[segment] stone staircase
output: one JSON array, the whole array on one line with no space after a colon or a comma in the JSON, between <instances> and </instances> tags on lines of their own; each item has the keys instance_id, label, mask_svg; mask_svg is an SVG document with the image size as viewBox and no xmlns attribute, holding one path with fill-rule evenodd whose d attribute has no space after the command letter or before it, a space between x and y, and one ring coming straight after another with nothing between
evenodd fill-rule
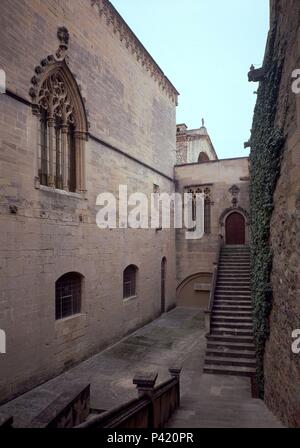
<instances>
[{"instance_id":1,"label":"stone staircase","mask_svg":"<svg viewBox=\"0 0 300 448\"><path fill-rule=\"evenodd\" d=\"M256 372L256 357L253 334L252 308L250 286L250 255L248 246L224 246L220 254L218 274L215 292L211 321L211 333L207 337L207 348L204 369L204 373L244 376L253 378Z\"/></svg>"}]
</instances>

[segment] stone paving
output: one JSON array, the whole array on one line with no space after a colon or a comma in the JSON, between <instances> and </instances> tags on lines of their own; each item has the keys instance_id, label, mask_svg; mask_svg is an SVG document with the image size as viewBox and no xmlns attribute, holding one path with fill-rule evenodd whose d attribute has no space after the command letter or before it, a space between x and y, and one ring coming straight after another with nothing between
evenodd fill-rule
<instances>
[{"instance_id":1,"label":"stone paving","mask_svg":"<svg viewBox=\"0 0 300 448\"><path fill-rule=\"evenodd\" d=\"M132 382L134 375L139 372L155 371L159 374L157 384L169 378L168 367L183 365L181 377L181 407L174 415L169 423L169 427L177 428L208 427L279 427L280 425L268 410L262 401L251 399L250 379L246 378L203 374L203 369L206 344L203 311L191 308L176 308L113 346L65 373L23 395L2 407L0 411L14 415L14 425L20 427L28 425L30 421L61 394L70 383L91 383L91 407L103 410L123 403L137 396L137 391Z\"/></svg>"},{"instance_id":2,"label":"stone paving","mask_svg":"<svg viewBox=\"0 0 300 448\"><path fill-rule=\"evenodd\" d=\"M103 410L123 403L137 396L136 388L132 382L134 375L139 372L150 371L157 371L159 373L156 385L169 378L168 368L181 364L187 369L182 378L182 390L188 389L190 380L188 365L192 364L196 366L200 376L203 366L206 343L204 325L204 315L199 309L185 308L176 308L121 341L115 345L84 362L67 372L21 396L0 408L1 411L14 415L14 426L26 426L30 421L61 394L66 386L72 383L91 383L91 407Z\"/></svg>"}]
</instances>

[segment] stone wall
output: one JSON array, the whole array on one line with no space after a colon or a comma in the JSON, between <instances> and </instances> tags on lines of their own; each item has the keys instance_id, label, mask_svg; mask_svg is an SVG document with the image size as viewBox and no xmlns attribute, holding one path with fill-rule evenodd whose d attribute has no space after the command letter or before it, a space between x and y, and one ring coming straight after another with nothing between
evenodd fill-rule
<instances>
[{"instance_id":1,"label":"stone wall","mask_svg":"<svg viewBox=\"0 0 300 448\"><path fill-rule=\"evenodd\" d=\"M277 100L277 107L276 126L284 130L285 142L281 167L281 172L274 195L274 209L271 222L271 233L270 242L273 253L272 287L273 293L272 309L269 321L270 325L270 335L266 344L264 368L265 382L265 399L267 404L275 414L279 416L286 425L300 427L300 355L293 354L291 350L292 338L292 331L300 327L300 301L299 296L300 282L299 278L300 266L299 238L300 232L299 222L300 214L300 183L299 179L300 163L300 95L295 95L292 91L292 71L300 67L300 3L296 0L273 0L271 4L271 30L275 27L276 36L273 48L267 47L267 55L274 50L274 59L279 63L284 62L279 94Z\"/></svg>"},{"instance_id":2,"label":"stone wall","mask_svg":"<svg viewBox=\"0 0 300 448\"><path fill-rule=\"evenodd\" d=\"M138 191L151 195L154 184L159 185L162 192L174 192L173 171L175 160L175 114L177 94L150 56L106 1L69 0L41 2L37 0L14 1L2 0L1 5L0 30L0 66L6 71L8 88L12 95L0 95L0 215L1 223L0 246L0 326L7 334L7 353L0 356L0 402L27 390L108 346L160 314L161 310L160 284L162 258L167 257L166 308L175 305L175 239L173 231L137 230L99 230L96 224L96 197L101 192L117 193L119 184L127 184L129 194ZM70 36L68 55L70 69L81 88L90 122L90 136L85 146L87 194L81 195L34 187L38 163L38 120L31 112L29 91L34 69L47 56L55 53L59 43L56 36L59 26L67 26ZM64 274L73 271L84 275L82 314L60 321L55 321L55 281ZM129 263L138 266L138 294L134 299L123 302L123 271Z\"/></svg>"},{"instance_id":3,"label":"stone wall","mask_svg":"<svg viewBox=\"0 0 300 448\"><path fill-rule=\"evenodd\" d=\"M186 124L177 125L176 146L176 160L177 164L192 163L198 163L200 153L204 153L208 158L208 160L217 160L217 155L214 148L206 128L203 123L202 127L198 129L188 130Z\"/></svg>"},{"instance_id":4,"label":"stone wall","mask_svg":"<svg viewBox=\"0 0 300 448\"><path fill-rule=\"evenodd\" d=\"M210 234L205 234L203 238L199 240L187 240L185 236L185 229L177 230L176 235L177 269L177 281L179 285L189 277L192 277L193 282L198 281L194 274L200 274L209 277L213 270L213 264L217 251L219 236L221 233L225 237L225 221L228 214L237 209L242 211L246 219L246 244L249 240L249 232L247 215L249 208L249 179L248 158L241 158L239 159L230 159L197 164L193 164L179 165L175 167L176 188L178 192L184 193L186 188L192 186L209 186L211 193L211 230ZM233 195L229 190L235 185L239 188L238 201L235 208L232 203ZM207 280L203 283L209 283ZM180 288L180 294L183 294Z\"/></svg>"}]
</instances>

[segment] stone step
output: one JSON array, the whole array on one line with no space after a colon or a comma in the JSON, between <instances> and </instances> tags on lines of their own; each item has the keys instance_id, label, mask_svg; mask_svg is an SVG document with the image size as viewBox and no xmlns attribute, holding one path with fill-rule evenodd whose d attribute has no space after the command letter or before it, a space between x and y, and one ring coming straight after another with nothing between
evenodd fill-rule
<instances>
[{"instance_id":1,"label":"stone step","mask_svg":"<svg viewBox=\"0 0 300 448\"><path fill-rule=\"evenodd\" d=\"M250 258L247 256L239 256L225 255L221 255L219 259L220 262L245 262L249 264L250 266Z\"/></svg>"},{"instance_id":2,"label":"stone step","mask_svg":"<svg viewBox=\"0 0 300 448\"><path fill-rule=\"evenodd\" d=\"M251 306L247 307L243 307L239 306L240 307L230 306L226 306L224 305L222 306L214 304L213 313L219 315L234 316L247 317L251 317L252 319L252 308Z\"/></svg>"},{"instance_id":3,"label":"stone step","mask_svg":"<svg viewBox=\"0 0 300 448\"><path fill-rule=\"evenodd\" d=\"M230 274L234 276L238 276L242 274L244 274L248 276L250 276L250 268L246 267L247 268L241 267L218 266L218 271L219 275L228 275Z\"/></svg>"},{"instance_id":4,"label":"stone step","mask_svg":"<svg viewBox=\"0 0 300 448\"><path fill-rule=\"evenodd\" d=\"M235 278L229 278L226 276L221 276L223 277L218 276L217 282L219 283L217 284L223 284L227 286L237 286L241 285L242 286L246 285L246 286L250 287L250 280L248 279L239 277L239 276Z\"/></svg>"},{"instance_id":5,"label":"stone step","mask_svg":"<svg viewBox=\"0 0 300 448\"><path fill-rule=\"evenodd\" d=\"M230 263L237 264L245 264L250 267L250 261L243 258L231 258L227 257L227 258L222 257L220 258L219 259L219 264L232 264Z\"/></svg>"},{"instance_id":6,"label":"stone step","mask_svg":"<svg viewBox=\"0 0 300 448\"><path fill-rule=\"evenodd\" d=\"M224 274L220 272L218 274L218 279L220 279L230 281L241 280L249 282L251 282L251 278L249 274L236 274L233 272L225 274Z\"/></svg>"},{"instance_id":7,"label":"stone step","mask_svg":"<svg viewBox=\"0 0 300 448\"><path fill-rule=\"evenodd\" d=\"M212 321L215 323L220 323L225 322L223 323L239 324L252 325L252 315L240 316L233 315L229 314L230 315L219 314L215 314L213 311L212 316Z\"/></svg>"},{"instance_id":8,"label":"stone step","mask_svg":"<svg viewBox=\"0 0 300 448\"><path fill-rule=\"evenodd\" d=\"M249 253L247 252L235 252L228 251L224 252L221 252L220 254L220 258L231 258L235 259L238 258L245 259L250 262L251 261L251 257Z\"/></svg>"},{"instance_id":9,"label":"stone step","mask_svg":"<svg viewBox=\"0 0 300 448\"><path fill-rule=\"evenodd\" d=\"M218 293L217 295L216 293L214 297L216 302L218 300L233 301L237 302L241 301L246 302L244 301L249 302L249 305L253 304L252 303L251 296L242 294L243 295L236 294L232 294Z\"/></svg>"},{"instance_id":10,"label":"stone step","mask_svg":"<svg viewBox=\"0 0 300 448\"><path fill-rule=\"evenodd\" d=\"M244 300L240 301L217 299L215 299L214 304L214 306L219 307L223 307L232 306L236 307L236 309L244 307L251 308L252 311L252 305L251 301L246 301Z\"/></svg>"},{"instance_id":11,"label":"stone step","mask_svg":"<svg viewBox=\"0 0 300 448\"><path fill-rule=\"evenodd\" d=\"M230 296L222 294L220 295L215 295L214 299L214 303L218 305L219 301L224 302L222 301L229 302L226 304L233 305L237 305L239 304L247 306L252 306L252 304L251 297L247 296L242 296L232 295Z\"/></svg>"},{"instance_id":12,"label":"stone step","mask_svg":"<svg viewBox=\"0 0 300 448\"><path fill-rule=\"evenodd\" d=\"M227 274L219 273L217 278L219 282L219 280L233 282L240 281L249 282L250 285L251 281L249 274L237 274L233 273Z\"/></svg>"},{"instance_id":13,"label":"stone step","mask_svg":"<svg viewBox=\"0 0 300 448\"><path fill-rule=\"evenodd\" d=\"M217 286L216 289L216 295L221 295L230 296L234 295L235 296L251 297L251 291L246 289L247 290L242 290L236 289L238 290L228 288L224 289Z\"/></svg>"},{"instance_id":14,"label":"stone step","mask_svg":"<svg viewBox=\"0 0 300 448\"><path fill-rule=\"evenodd\" d=\"M253 317L251 312L237 312L229 311L225 312L223 311L213 310L212 317L212 319L215 319L219 321L230 322L234 323L241 322L249 323L253 321Z\"/></svg>"},{"instance_id":15,"label":"stone step","mask_svg":"<svg viewBox=\"0 0 300 448\"><path fill-rule=\"evenodd\" d=\"M246 250L250 251L250 249L249 245L231 245L227 244L223 246L222 245L222 250L236 250L234 251L241 250Z\"/></svg>"},{"instance_id":16,"label":"stone step","mask_svg":"<svg viewBox=\"0 0 300 448\"><path fill-rule=\"evenodd\" d=\"M250 266L248 265L244 266L239 264L237 264L234 266L230 265L226 263L220 263L222 264L218 264L218 267L219 271L225 271L242 272L244 271L250 274Z\"/></svg>"},{"instance_id":17,"label":"stone step","mask_svg":"<svg viewBox=\"0 0 300 448\"><path fill-rule=\"evenodd\" d=\"M256 353L254 349L253 350L237 349L232 349L225 347L220 348L218 347L213 347L209 348L208 346L207 350L206 355L210 357L215 357L213 356L220 357L239 358L243 358L256 359Z\"/></svg>"},{"instance_id":18,"label":"stone step","mask_svg":"<svg viewBox=\"0 0 300 448\"><path fill-rule=\"evenodd\" d=\"M253 341L251 342L234 342L225 340L217 340L211 339L209 335L207 338L207 345L208 349L232 350L245 351L253 351L255 354L255 346Z\"/></svg>"},{"instance_id":19,"label":"stone step","mask_svg":"<svg viewBox=\"0 0 300 448\"><path fill-rule=\"evenodd\" d=\"M237 267L248 268L246 269L250 270L250 263L246 262L235 261L219 260L218 266L221 267L227 268L228 267L232 267L232 265L236 266Z\"/></svg>"},{"instance_id":20,"label":"stone step","mask_svg":"<svg viewBox=\"0 0 300 448\"><path fill-rule=\"evenodd\" d=\"M224 257L225 258L245 258L250 261L251 260L251 256L249 253L249 252L244 251L238 252L226 251L222 251L220 254L220 258Z\"/></svg>"},{"instance_id":21,"label":"stone step","mask_svg":"<svg viewBox=\"0 0 300 448\"><path fill-rule=\"evenodd\" d=\"M223 266L225 267L229 266L230 268L233 264L234 265L238 267L246 267L249 269L250 269L250 265L248 262L240 260L224 260L220 259L218 265L219 267Z\"/></svg>"},{"instance_id":22,"label":"stone step","mask_svg":"<svg viewBox=\"0 0 300 448\"><path fill-rule=\"evenodd\" d=\"M249 305L244 303L244 301L239 305L238 306L239 301L235 301L236 303L237 304L232 303L233 301L231 300L227 302L229 302L228 304L224 304L220 303L219 304L220 300L215 297L214 306L215 306L217 311L227 311L225 310L232 311L239 311L252 312L252 307L251 300L249 304Z\"/></svg>"},{"instance_id":23,"label":"stone step","mask_svg":"<svg viewBox=\"0 0 300 448\"><path fill-rule=\"evenodd\" d=\"M226 323L239 324L243 324L252 325L253 320L252 319L252 315L245 315L239 316L230 314L226 314L226 315L213 312L212 317L212 322L215 323L219 323L223 322Z\"/></svg>"},{"instance_id":24,"label":"stone step","mask_svg":"<svg viewBox=\"0 0 300 448\"><path fill-rule=\"evenodd\" d=\"M247 294L243 294L239 293L240 294L230 293L218 292L215 294L215 299L219 300L218 299L230 301L230 300L237 301L247 301L251 303L251 295Z\"/></svg>"},{"instance_id":25,"label":"stone step","mask_svg":"<svg viewBox=\"0 0 300 448\"><path fill-rule=\"evenodd\" d=\"M250 286L246 284L242 285L227 285L222 282L217 282L216 289L217 290L227 291L240 292L244 291L248 292L252 291L250 289Z\"/></svg>"},{"instance_id":26,"label":"stone step","mask_svg":"<svg viewBox=\"0 0 300 448\"><path fill-rule=\"evenodd\" d=\"M246 323L242 322L242 323L218 321L214 319L212 319L211 327L213 332L218 331L220 331L220 328L228 330L234 332L231 334L236 334L236 332L242 330L240 331L248 330L250 334L253 333L253 325L251 321Z\"/></svg>"},{"instance_id":27,"label":"stone step","mask_svg":"<svg viewBox=\"0 0 300 448\"><path fill-rule=\"evenodd\" d=\"M223 341L227 343L235 342L238 343L247 343L254 344L254 340L252 334L251 336L245 335L239 335L213 334L213 333L208 336L208 340L215 341Z\"/></svg>"},{"instance_id":28,"label":"stone step","mask_svg":"<svg viewBox=\"0 0 300 448\"><path fill-rule=\"evenodd\" d=\"M225 375L229 375L242 376L251 377L255 375L256 373L256 368L252 367L232 366L224 366L216 365L210 364L212 365L205 365L203 369L204 373L218 374Z\"/></svg>"},{"instance_id":29,"label":"stone step","mask_svg":"<svg viewBox=\"0 0 300 448\"><path fill-rule=\"evenodd\" d=\"M234 285L244 284L250 287L251 287L251 282L249 278L238 276L236 278L225 275L221 274L223 275L218 275L217 279L217 283L223 283L229 286Z\"/></svg>"},{"instance_id":30,"label":"stone step","mask_svg":"<svg viewBox=\"0 0 300 448\"><path fill-rule=\"evenodd\" d=\"M232 358L224 356L218 356L220 357L212 356L208 356L208 354L205 358L205 364L207 365L211 365L211 364L215 365L230 366L238 366L251 367L256 368L256 359L247 358L239 357L232 357Z\"/></svg>"},{"instance_id":31,"label":"stone step","mask_svg":"<svg viewBox=\"0 0 300 448\"><path fill-rule=\"evenodd\" d=\"M238 322L252 322L252 314L248 312L249 313L242 313L236 314L232 311L226 312L222 311L220 312L213 309L212 318L215 319L227 321Z\"/></svg>"},{"instance_id":32,"label":"stone step","mask_svg":"<svg viewBox=\"0 0 300 448\"><path fill-rule=\"evenodd\" d=\"M220 326L212 325L212 335L216 335L233 336L252 336L253 338L253 329L242 329L234 327L228 328L225 326Z\"/></svg>"},{"instance_id":33,"label":"stone step","mask_svg":"<svg viewBox=\"0 0 300 448\"><path fill-rule=\"evenodd\" d=\"M248 311L248 309L244 310L238 309L240 310L236 310L236 308L230 309L224 309L214 306L213 311L213 316L216 317L238 318L239 317L248 319L252 320L252 312L251 307Z\"/></svg>"}]
</instances>

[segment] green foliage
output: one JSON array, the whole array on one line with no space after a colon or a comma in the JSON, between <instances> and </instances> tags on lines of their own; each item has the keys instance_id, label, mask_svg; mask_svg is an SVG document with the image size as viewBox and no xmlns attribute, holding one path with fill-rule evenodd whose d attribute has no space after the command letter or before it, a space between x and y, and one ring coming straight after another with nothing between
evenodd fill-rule
<instances>
[{"instance_id":1,"label":"green foliage","mask_svg":"<svg viewBox=\"0 0 300 448\"><path fill-rule=\"evenodd\" d=\"M270 50L274 49L275 30L270 42L268 55L264 63L265 73L264 79L260 84L254 115L251 140L250 171L251 178L250 187L251 240L251 275L252 297L254 312L254 330L258 363L257 374L260 394L263 398L264 384L263 363L265 344L269 334L269 316L272 304L272 293L270 289L270 278L272 267L272 254L270 248L270 225L273 209L273 196L277 180L280 173L281 155L284 142L283 133L281 129L276 128L275 122L282 71L282 63L275 58Z\"/></svg>"}]
</instances>

